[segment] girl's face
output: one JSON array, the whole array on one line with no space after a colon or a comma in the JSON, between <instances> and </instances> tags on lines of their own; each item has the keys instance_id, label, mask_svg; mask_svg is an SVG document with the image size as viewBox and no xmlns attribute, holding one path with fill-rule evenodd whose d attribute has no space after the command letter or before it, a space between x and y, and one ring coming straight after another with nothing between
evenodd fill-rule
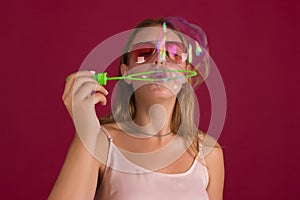
<instances>
[{"instance_id":1,"label":"girl's face","mask_svg":"<svg viewBox=\"0 0 300 200\"><path fill-rule=\"evenodd\" d=\"M165 70L183 70L188 68L190 66L186 65L187 53L185 46L180 38L173 30L169 29L165 32L159 25L154 27L144 28L138 31L133 40L130 49L128 66L123 64L121 68L122 75L141 73L150 71ZM132 83L134 89L138 91L137 89L147 88L148 92L158 90L161 95L168 96L176 96L180 90L184 80L175 80L151 82L143 81L133 81L127 83ZM150 78L158 78L162 79L164 76L168 77L172 75L174 76L178 76L181 74L177 73L170 74L163 72L165 73L158 73L147 75L149 79ZM139 87L144 86L141 88Z\"/></svg>"}]
</instances>

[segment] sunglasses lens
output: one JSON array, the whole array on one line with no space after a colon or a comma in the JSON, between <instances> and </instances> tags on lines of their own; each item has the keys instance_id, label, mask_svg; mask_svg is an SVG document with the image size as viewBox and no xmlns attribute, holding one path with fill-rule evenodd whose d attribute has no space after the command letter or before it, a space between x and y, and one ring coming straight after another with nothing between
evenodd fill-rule
<instances>
[{"instance_id":1,"label":"sunglasses lens","mask_svg":"<svg viewBox=\"0 0 300 200\"><path fill-rule=\"evenodd\" d=\"M139 43L135 45L133 45L132 49L129 54L130 55L130 59L136 63L140 64L146 62L153 54L155 50L155 44L149 43Z\"/></svg>"},{"instance_id":2,"label":"sunglasses lens","mask_svg":"<svg viewBox=\"0 0 300 200\"><path fill-rule=\"evenodd\" d=\"M184 45L180 43L174 42L170 42L166 44L167 48L167 54L169 59L174 62L178 63L182 63L186 61L187 57L187 53L186 53Z\"/></svg>"}]
</instances>

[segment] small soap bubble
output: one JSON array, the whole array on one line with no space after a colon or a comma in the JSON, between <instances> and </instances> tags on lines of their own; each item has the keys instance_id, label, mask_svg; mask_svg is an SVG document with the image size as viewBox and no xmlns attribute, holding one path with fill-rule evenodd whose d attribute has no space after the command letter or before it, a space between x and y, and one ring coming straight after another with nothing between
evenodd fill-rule
<instances>
[{"instance_id":1,"label":"small soap bubble","mask_svg":"<svg viewBox=\"0 0 300 200\"><path fill-rule=\"evenodd\" d=\"M163 25L163 29L166 34L167 31L167 27L166 22L163 22L162 27Z\"/></svg>"},{"instance_id":2,"label":"small soap bubble","mask_svg":"<svg viewBox=\"0 0 300 200\"><path fill-rule=\"evenodd\" d=\"M166 39L166 35L164 35L161 42L159 39L158 43L159 45L158 44L160 51L159 55L160 53L160 60L162 61L166 61L166 52L165 45Z\"/></svg>"},{"instance_id":3,"label":"small soap bubble","mask_svg":"<svg viewBox=\"0 0 300 200\"><path fill-rule=\"evenodd\" d=\"M197 56L201 55L199 54L202 53L203 50L201 48L198 42L196 41L195 42L196 44L196 48L195 52L196 56Z\"/></svg>"},{"instance_id":4,"label":"small soap bubble","mask_svg":"<svg viewBox=\"0 0 300 200\"><path fill-rule=\"evenodd\" d=\"M192 63L193 58L192 53L193 53L192 48L192 46L189 42L189 46L188 53L189 54L188 61L190 63Z\"/></svg>"},{"instance_id":5,"label":"small soap bubble","mask_svg":"<svg viewBox=\"0 0 300 200\"><path fill-rule=\"evenodd\" d=\"M188 61L191 65L193 69L198 72L197 75L192 77L190 82L193 88L195 88L201 84L207 77L209 72L209 67L211 63L208 51L208 44L207 37L205 32L202 28L197 25L193 24L189 22L183 18L179 17L168 17L168 21L176 27L179 32L183 34L186 41L185 43L186 47L187 55L182 55L182 61Z\"/></svg>"}]
</instances>

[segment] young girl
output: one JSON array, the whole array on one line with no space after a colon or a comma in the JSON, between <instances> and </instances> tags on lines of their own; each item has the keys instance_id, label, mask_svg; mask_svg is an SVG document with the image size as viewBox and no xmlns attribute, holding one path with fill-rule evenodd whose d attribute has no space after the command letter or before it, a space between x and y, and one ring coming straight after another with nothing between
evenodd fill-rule
<instances>
[{"instance_id":1,"label":"young girl","mask_svg":"<svg viewBox=\"0 0 300 200\"><path fill-rule=\"evenodd\" d=\"M193 89L190 85L191 79L187 77L183 80L171 79L167 81L130 81L122 80L118 81L111 115L100 120L97 118L94 106L98 103L105 105L108 92L93 78L94 72L86 71L80 71L70 75L65 87L63 98L65 105L73 120L76 128L76 133L59 176L48 199L89 199L114 200L181 199L196 200L203 199L218 200L222 199L224 176L224 167L222 149L213 139L196 128L194 117L194 102ZM124 53L121 57L119 72L121 76L148 71L173 70L188 70L193 67L187 60L188 48L185 40L171 20L167 18L145 20L138 25L127 42ZM162 77L167 76L163 73L153 73L150 78Z\"/></svg>"}]
</instances>

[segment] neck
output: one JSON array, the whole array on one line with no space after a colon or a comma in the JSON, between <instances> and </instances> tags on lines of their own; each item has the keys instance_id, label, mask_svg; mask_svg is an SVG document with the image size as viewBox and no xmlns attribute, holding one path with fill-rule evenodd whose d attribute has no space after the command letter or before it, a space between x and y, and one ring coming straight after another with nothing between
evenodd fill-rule
<instances>
[{"instance_id":1,"label":"neck","mask_svg":"<svg viewBox=\"0 0 300 200\"><path fill-rule=\"evenodd\" d=\"M158 104L158 102L151 102L147 103L147 102L142 100L138 101L135 102L136 110L135 116L133 120L140 126L145 127L145 126L149 127L150 132L153 131L155 135L159 136L159 135L163 136L164 135L170 135L171 127L171 121L174 107L176 99L176 97L174 97L174 98L166 100L160 100Z\"/></svg>"}]
</instances>

